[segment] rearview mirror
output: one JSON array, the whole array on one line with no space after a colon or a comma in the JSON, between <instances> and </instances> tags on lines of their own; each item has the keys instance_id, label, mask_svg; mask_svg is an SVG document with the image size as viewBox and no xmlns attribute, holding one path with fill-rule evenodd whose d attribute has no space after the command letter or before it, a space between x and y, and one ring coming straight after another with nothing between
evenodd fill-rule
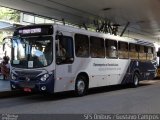
<instances>
[{"instance_id":1,"label":"rearview mirror","mask_svg":"<svg viewBox=\"0 0 160 120\"><path fill-rule=\"evenodd\" d=\"M157 54L158 57L160 57L160 51L158 51Z\"/></svg>"}]
</instances>

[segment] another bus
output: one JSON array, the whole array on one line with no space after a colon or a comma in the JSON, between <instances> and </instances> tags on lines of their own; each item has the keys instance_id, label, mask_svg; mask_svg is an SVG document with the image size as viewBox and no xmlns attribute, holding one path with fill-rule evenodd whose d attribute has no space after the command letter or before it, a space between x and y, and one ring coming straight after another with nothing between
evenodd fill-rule
<instances>
[{"instance_id":1,"label":"another bus","mask_svg":"<svg viewBox=\"0 0 160 120\"><path fill-rule=\"evenodd\" d=\"M121 37L108 34L99 33L75 28L67 26L53 24L47 24L43 25L32 25L19 28L15 30L12 41L11 74L12 79L10 83L12 89L20 89L29 92L35 91L49 93L53 93L74 90L77 96L81 96L85 95L88 89L96 87L112 85L123 84L129 84L135 87L138 86L140 80L154 79L155 75L156 68L155 53L155 49L153 43L143 41L135 39ZM63 46L63 52L61 51Z\"/></svg>"}]
</instances>

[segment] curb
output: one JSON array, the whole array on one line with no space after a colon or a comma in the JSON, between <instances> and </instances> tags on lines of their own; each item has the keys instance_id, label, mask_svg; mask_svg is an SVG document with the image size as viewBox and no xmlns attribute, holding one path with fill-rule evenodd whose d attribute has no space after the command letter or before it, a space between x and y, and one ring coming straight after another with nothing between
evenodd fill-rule
<instances>
[{"instance_id":1,"label":"curb","mask_svg":"<svg viewBox=\"0 0 160 120\"><path fill-rule=\"evenodd\" d=\"M6 91L0 92L0 98L7 98L12 97L16 97L21 96L26 94L22 91L16 90L14 91Z\"/></svg>"},{"instance_id":2,"label":"curb","mask_svg":"<svg viewBox=\"0 0 160 120\"><path fill-rule=\"evenodd\" d=\"M140 83L145 84L152 84L160 82L160 80L158 79L154 80L146 80L140 81Z\"/></svg>"}]
</instances>

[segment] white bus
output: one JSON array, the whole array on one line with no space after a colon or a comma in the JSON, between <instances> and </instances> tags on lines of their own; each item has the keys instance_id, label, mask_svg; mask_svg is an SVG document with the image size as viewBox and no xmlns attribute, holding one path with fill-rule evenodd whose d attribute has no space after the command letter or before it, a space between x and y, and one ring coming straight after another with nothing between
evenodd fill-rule
<instances>
[{"instance_id":1,"label":"white bus","mask_svg":"<svg viewBox=\"0 0 160 120\"><path fill-rule=\"evenodd\" d=\"M43 25L32 25L19 28L15 31L13 37L12 41L11 74L12 78L11 83L11 89L21 89L27 92L37 91L42 92L51 93L74 90L77 96L81 96L86 95L87 89L96 87L112 85L123 84L129 84L133 86L138 86L140 80L154 79L155 74L156 66L155 57L155 49L153 43L151 43L135 39L119 37L108 34L98 33L66 26L53 24Z\"/></svg>"}]
</instances>

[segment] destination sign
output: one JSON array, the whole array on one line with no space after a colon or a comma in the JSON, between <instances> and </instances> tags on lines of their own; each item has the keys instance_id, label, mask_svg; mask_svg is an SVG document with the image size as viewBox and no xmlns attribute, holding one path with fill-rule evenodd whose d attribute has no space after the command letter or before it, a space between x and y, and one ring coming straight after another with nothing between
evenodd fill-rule
<instances>
[{"instance_id":1,"label":"destination sign","mask_svg":"<svg viewBox=\"0 0 160 120\"><path fill-rule=\"evenodd\" d=\"M26 29L17 31L20 33L18 34L30 34L37 33L41 33L42 29L41 31L41 28L36 28L32 29Z\"/></svg>"},{"instance_id":2,"label":"destination sign","mask_svg":"<svg viewBox=\"0 0 160 120\"><path fill-rule=\"evenodd\" d=\"M20 35L21 36L28 36L43 35L52 35L53 33L53 26L51 25L29 25L31 26L26 26L19 28L15 31L14 36Z\"/></svg>"}]
</instances>

